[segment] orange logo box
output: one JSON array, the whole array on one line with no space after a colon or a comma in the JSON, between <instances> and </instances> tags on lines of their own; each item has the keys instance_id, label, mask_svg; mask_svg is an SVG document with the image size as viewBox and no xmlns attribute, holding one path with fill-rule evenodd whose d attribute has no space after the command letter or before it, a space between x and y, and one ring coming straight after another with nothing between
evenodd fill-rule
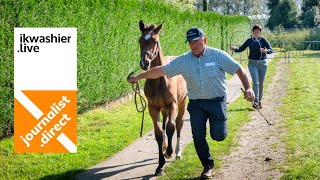
<instances>
[{"instance_id":1,"label":"orange logo box","mask_svg":"<svg viewBox=\"0 0 320 180\"><path fill-rule=\"evenodd\" d=\"M73 90L53 90L55 91L47 90L26 90L22 91L26 97L38 107L43 114L38 120L15 98L14 103L14 151L18 153L23 152L67 152L76 153L77 149L76 145L77 129L76 117L77 115L77 106L76 99L77 91Z\"/></svg>"}]
</instances>

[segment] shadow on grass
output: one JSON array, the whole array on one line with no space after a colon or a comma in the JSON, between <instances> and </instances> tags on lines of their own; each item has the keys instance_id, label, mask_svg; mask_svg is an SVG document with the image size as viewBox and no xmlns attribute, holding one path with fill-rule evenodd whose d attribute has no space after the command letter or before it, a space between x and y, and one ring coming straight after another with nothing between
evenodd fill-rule
<instances>
[{"instance_id":1,"label":"shadow on grass","mask_svg":"<svg viewBox=\"0 0 320 180\"><path fill-rule=\"evenodd\" d=\"M201 178L199 177L195 177L191 178L185 178L182 180L201 180Z\"/></svg>"},{"instance_id":2,"label":"shadow on grass","mask_svg":"<svg viewBox=\"0 0 320 180\"><path fill-rule=\"evenodd\" d=\"M75 176L85 171L85 169L76 169L78 170L73 170L65 172L65 173L53 175L46 176L41 178L41 180L51 180L66 179L75 179Z\"/></svg>"},{"instance_id":3,"label":"shadow on grass","mask_svg":"<svg viewBox=\"0 0 320 180\"><path fill-rule=\"evenodd\" d=\"M251 108L238 108L234 109L228 109L228 112L234 112L247 111L255 111L255 109Z\"/></svg>"}]
</instances>

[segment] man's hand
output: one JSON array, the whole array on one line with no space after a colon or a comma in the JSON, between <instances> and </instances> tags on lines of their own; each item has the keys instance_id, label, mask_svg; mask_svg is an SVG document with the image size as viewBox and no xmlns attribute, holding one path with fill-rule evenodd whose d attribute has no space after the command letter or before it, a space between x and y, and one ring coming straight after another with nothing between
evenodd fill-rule
<instances>
[{"instance_id":1,"label":"man's hand","mask_svg":"<svg viewBox=\"0 0 320 180\"><path fill-rule=\"evenodd\" d=\"M251 88L244 91L244 97L246 100L251 102L254 101L255 97L253 90Z\"/></svg>"},{"instance_id":2,"label":"man's hand","mask_svg":"<svg viewBox=\"0 0 320 180\"><path fill-rule=\"evenodd\" d=\"M253 91L250 86L248 76L246 74L245 69L244 71L243 67L240 67L236 72L240 79L242 83L244 88L246 89L244 91L241 87L241 89L244 93L244 98L251 102L254 100L255 96Z\"/></svg>"},{"instance_id":3,"label":"man's hand","mask_svg":"<svg viewBox=\"0 0 320 180\"><path fill-rule=\"evenodd\" d=\"M236 49L234 46L230 46L230 50L233 51Z\"/></svg>"},{"instance_id":4,"label":"man's hand","mask_svg":"<svg viewBox=\"0 0 320 180\"><path fill-rule=\"evenodd\" d=\"M129 82L127 83L137 83L138 82L138 78L136 76L132 76L130 77L129 77L127 81Z\"/></svg>"},{"instance_id":5,"label":"man's hand","mask_svg":"<svg viewBox=\"0 0 320 180\"><path fill-rule=\"evenodd\" d=\"M267 53L268 51L268 50L264 48L260 48L260 52L263 53Z\"/></svg>"}]
</instances>

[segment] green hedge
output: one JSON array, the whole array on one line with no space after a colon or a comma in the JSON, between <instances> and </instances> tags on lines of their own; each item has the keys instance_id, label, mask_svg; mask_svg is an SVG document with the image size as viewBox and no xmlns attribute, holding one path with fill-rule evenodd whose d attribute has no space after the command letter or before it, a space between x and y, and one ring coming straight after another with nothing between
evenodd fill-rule
<instances>
[{"instance_id":1,"label":"green hedge","mask_svg":"<svg viewBox=\"0 0 320 180\"><path fill-rule=\"evenodd\" d=\"M78 27L78 33L78 109L79 113L114 99L131 91L131 86L125 81L129 72L139 68L139 51L138 38L140 34L138 22L142 19L146 23L158 24L164 21L164 26L160 37L162 47L165 55L179 55L189 50L188 46L184 43L186 30L195 25L203 28L208 38L207 45L226 50L229 45L230 38L234 32L249 30L249 21L247 17L241 16L225 16L210 12L200 12L192 10L181 10L174 6L157 1L143 0L116 0L112 1L86 0L71 1L63 0L50 0L46 1L36 0L23 1L13 0L5 0L0 2L0 11L1 15L0 24L0 71L1 75L0 104L0 137L12 133L13 113L13 27ZM239 43L244 40L239 38Z\"/></svg>"},{"instance_id":2,"label":"green hedge","mask_svg":"<svg viewBox=\"0 0 320 180\"><path fill-rule=\"evenodd\" d=\"M320 47L317 42L310 42L311 41L320 41L320 28L304 29L294 29L290 31L285 31L283 27L279 26L274 32L266 34L266 37L273 47L278 48L284 48L287 50L320 50Z\"/></svg>"}]
</instances>

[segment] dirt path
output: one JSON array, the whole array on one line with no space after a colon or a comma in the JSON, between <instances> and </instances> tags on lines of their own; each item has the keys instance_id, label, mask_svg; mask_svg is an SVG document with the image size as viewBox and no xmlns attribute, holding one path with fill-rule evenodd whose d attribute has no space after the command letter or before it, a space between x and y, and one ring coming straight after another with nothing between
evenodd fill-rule
<instances>
[{"instance_id":1,"label":"dirt path","mask_svg":"<svg viewBox=\"0 0 320 180\"><path fill-rule=\"evenodd\" d=\"M261 180L266 179L279 179L282 175L277 167L283 160L285 153L284 142L281 141L280 136L282 136L285 131L283 127L283 119L277 110L280 105L280 99L285 95L283 90L285 86L287 86L289 72L284 63L284 61L277 61L277 73L267 88L262 101L263 109L261 109L262 114L267 118L272 125L268 125L258 111L251 112L252 121L241 127L239 137L239 146L228 156L224 158L222 168L217 171L214 179L225 179L229 180L250 179L257 179Z\"/></svg>"}]
</instances>

